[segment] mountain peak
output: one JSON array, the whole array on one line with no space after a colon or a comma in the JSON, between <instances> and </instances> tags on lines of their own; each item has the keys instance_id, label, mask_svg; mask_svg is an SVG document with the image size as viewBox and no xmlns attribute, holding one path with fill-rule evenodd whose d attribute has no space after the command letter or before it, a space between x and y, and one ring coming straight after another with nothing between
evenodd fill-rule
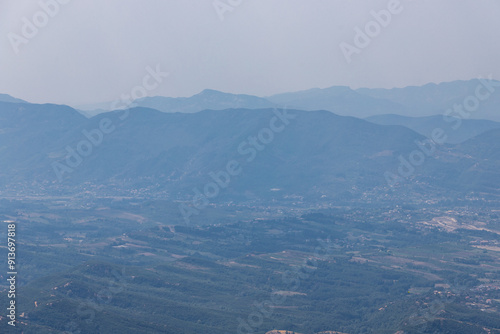
<instances>
[{"instance_id":1,"label":"mountain peak","mask_svg":"<svg viewBox=\"0 0 500 334\"><path fill-rule=\"evenodd\" d=\"M209 89L204 89L204 90L194 96L199 95L217 95L228 94L230 93L225 93L217 90Z\"/></svg>"},{"instance_id":2,"label":"mountain peak","mask_svg":"<svg viewBox=\"0 0 500 334\"><path fill-rule=\"evenodd\" d=\"M228 93L216 90L210 89L205 89L199 93L192 96L191 99L202 98L214 98L218 99L231 98L237 96L236 94Z\"/></svg>"},{"instance_id":3,"label":"mountain peak","mask_svg":"<svg viewBox=\"0 0 500 334\"><path fill-rule=\"evenodd\" d=\"M28 102L21 99L15 98L10 95L6 94L0 94L0 102L18 103L26 103Z\"/></svg>"}]
</instances>

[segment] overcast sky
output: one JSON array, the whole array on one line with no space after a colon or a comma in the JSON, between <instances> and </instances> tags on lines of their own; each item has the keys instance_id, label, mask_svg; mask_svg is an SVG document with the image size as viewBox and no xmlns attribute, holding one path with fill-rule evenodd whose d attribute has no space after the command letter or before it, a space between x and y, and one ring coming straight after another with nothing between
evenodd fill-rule
<instances>
[{"instance_id":1,"label":"overcast sky","mask_svg":"<svg viewBox=\"0 0 500 334\"><path fill-rule=\"evenodd\" d=\"M399 7L387 0L241 0L160 0L150 1L128 0L72 0L56 9L53 5L46 9L52 16L45 14L39 1L0 0L0 92L38 103L48 102L75 105L115 100L143 82L148 66L169 73L159 86L147 92L150 96L190 96L208 88L234 93L243 93L264 96L282 92L337 85L388 88L473 78L490 74L500 79L500 0L401 0ZM361 38L356 48L355 27L372 29L369 44ZM382 15L383 24L376 23L371 11L379 12L389 7L394 12L389 19ZM30 24L40 25L37 32L29 31ZM347 58L344 54L341 45L352 51ZM43 4L57 0L41 0ZM213 4L219 4L219 13Z\"/></svg>"}]
</instances>

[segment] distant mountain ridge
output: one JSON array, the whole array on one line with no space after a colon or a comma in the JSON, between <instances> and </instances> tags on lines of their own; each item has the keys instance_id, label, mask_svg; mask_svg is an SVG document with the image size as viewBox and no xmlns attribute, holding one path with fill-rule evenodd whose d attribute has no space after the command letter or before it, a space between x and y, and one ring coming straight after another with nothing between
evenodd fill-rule
<instances>
[{"instance_id":1,"label":"distant mountain ridge","mask_svg":"<svg viewBox=\"0 0 500 334\"><path fill-rule=\"evenodd\" d=\"M243 108L252 109L271 108L278 105L301 110L327 110L340 115L364 118L377 115L394 114L410 117L432 116L444 113L456 104L462 104L479 92L487 98L482 97L479 104L469 118L474 119L488 119L500 122L500 115L497 111L497 107L500 103L500 82L488 79L474 79L466 81L456 81L437 84L431 83L421 86L410 86L402 88L384 89L371 89L367 88L353 89L346 86L334 86L322 89L316 88L302 91L282 93L264 97L242 94L233 94L207 89L190 97L165 97L161 96L147 97L136 100L131 106L147 107L166 112L172 112L191 113L209 109L216 110L222 110L232 108ZM111 110L112 102L89 105L81 108L83 114L89 117Z\"/></svg>"},{"instance_id":2,"label":"distant mountain ridge","mask_svg":"<svg viewBox=\"0 0 500 334\"><path fill-rule=\"evenodd\" d=\"M411 117L431 116L444 113L449 109L453 109L456 104L471 103L477 103L470 117L474 119L485 119L500 121L500 115L496 109L500 102L500 81L488 79L471 79L473 80L445 82L438 84L431 83L421 86L410 86L402 88L385 89L381 88L365 88L353 89L343 86L335 86L321 89L317 88L301 91L278 94L267 97L270 101L279 104L285 104L291 107L303 110L328 110L338 114L364 118L384 114L394 114Z\"/></svg>"},{"instance_id":3,"label":"distant mountain ridge","mask_svg":"<svg viewBox=\"0 0 500 334\"><path fill-rule=\"evenodd\" d=\"M141 107L150 108L169 113L193 113L208 109L215 110L221 110L233 108L259 109L266 108L273 108L275 104L263 98L245 94L236 94L226 93L210 89L206 89L201 92L190 97L170 97L158 96L146 97L136 100L131 103L130 107ZM111 110L112 102L82 106L80 112L87 117L91 117Z\"/></svg>"},{"instance_id":4,"label":"distant mountain ridge","mask_svg":"<svg viewBox=\"0 0 500 334\"><path fill-rule=\"evenodd\" d=\"M459 81L445 82L437 84L431 83L421 86L410 86L402 88L382 89L375 89L361 88L356 90L358 93L375 98L387 100L402 105L408 109L407 113L400 115L411 116L430 116L438 114L442 114L449 109L454 109L454 105L467 103L471 106L463 106L466 114L470 114L469 118L476 119L487 119L496 121L500 121L500 114L497 107L500 103L500 81L488 79L475 79L463 81ZM469 107L472 111L468 112Z\"/></svg>"},{"instance_id":5,"label":"distant mountain ridge","mask_svg":"<svg viewBox=\"0 0 500 334\"><path fill-rule=\"evenodd\" d=\"M173 112L192 113L207 109L216 110L221 110L233 108L259 109L266 108L271 108L276 105L267 100L259 97L243 94L233 94L220 92L215 90L206 89L199 93L187 98L173 98L157 96L155 97L147 97L134 101L135 106L151 108L165 112Z\"/></svg>"},{"instance_id":6,"label":"distant mountain ridge","mask_svg":"<svg viewBox=\"0 0 500 334\"><path fill-rule=\"evenodd\" d=\"M401 157L408 158L426 138L405 127L396 125L380 125L352 117L340 116L327 111L310 111L270 109L243 109L207 110L196 113L166 113L151 109L139 107L129 110L127 119L119 119L124 111L104 113L88 119L70 107L54 105L19 104L0 102L0 191L36 182L48 193L61 192L63 188L71 192L85 185L98 186L102 189L149 189L148 194L163 193L188 202L195 194L193 189L203 190L219 172L226 170L229 162L236 161L242 172L230 180L230 186L220 188L221 195L216 198L238 200L303 197L310 200L357 197L367 193L387 192L390 188L384 176L385 171L397 172ZM496 133L491 131L467 141L458 146L441 146L438 153L429 158L401 183L404 188L417 186L422 192L427 186L446 191L478 191L499 192L499 172L493 168L498 162L498 157L479 148L489 144L496 151L487 141L496 139Z\"/></svg>"},{"instance_id":7,"label":"distant mountain ridge","mask_svg":"<svg viewBox=\"0 0 500 334\"><path fill-rule=\"evenodd\" d=\"M303 91L279 94L267 97L268 100L279 105L286 105L292 108L303 110L327 110L340 115L359 117L367 117L372 115L389 113L400 114L406 113L404 106L394 102L364 95L357 92L346 86L336 86L328 88L322 89L317 88Z\"/></svg>"},{"instance_id":8,"label":"distant mountain ridge","mask_svg":"<svg viewBox=\"0 0 500 334\"><path fill-rule=\"evenodd\" d=\"M446 143L456 144L461 143L490 130L500 128L500 123L488 120L464 119L443 117L443 115L439 115L419 117L409 117L398 115L390 114L388 115L379 115L371 116L365 119L371 122L382 125L400 125L411 129L429 138L432 136L432 132L436 129L442 129L446 134L447 138Z\"/></svg>"}]
</instances>

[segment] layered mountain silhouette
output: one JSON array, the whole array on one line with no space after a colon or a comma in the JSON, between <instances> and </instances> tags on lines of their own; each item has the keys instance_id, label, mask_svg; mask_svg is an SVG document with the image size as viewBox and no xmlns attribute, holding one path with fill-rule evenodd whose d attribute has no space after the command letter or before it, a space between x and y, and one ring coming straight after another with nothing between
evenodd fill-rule
<instances>
[{"instance_id":1,"label":"layered mountain silhouette","mask_svg":"<svg viewBox=\"0 0 500 334\"><path fill-rule=\"evenodd\" d=\"M241 108L254 109L269 108L275 105L266 99L250 95L225 93L214 90L207 89L189 98L173 98L157 96L155 97L146 97L135 101L135 105L154 109L166 112L175 112L192 113L207 109L216 110L222 110L232 108Z\"/></svg>"},{"instance_id":2,"label":"layered mountain silhouette","mask_svg":"<svg viewBox=\"0 0 500 334\"><path fill-rule=\"evenodd\" d=\"M278 94L266 97L260 97L243 94L233 94L207 89L190 97L168 97L158 96L142 98L134 101L129 107L145 107L167 112L193 113L208 109L215 110L221 110L233 108L243 108L252 109L271 108L278 105L294 109L311 111L316 110L327 110L340 115L364 118L377 115L392 114L410 117L432 116L446 114L452 117L460 117L464 119L485 119L500 121L500 116L496 108L500 102L500 82L488 79L475 79L466 81L456 81L444 83L388 89L374 89L362 88L354 90L345 86L335 86L321 89L317 88L301 91ZM110 110L116 103L107 102L77 107L87 118ZM457 104L464 110L464 114L458 114L454 109Z\"/></svg>"},{"instance_id":3,"label":"layered mountain silhouette","mask_svg":"<svg viewBox=\"0 0 500 334\"><path fill-rule=\"evenodd\" d=\"M430 188L445 192L449 190L467 192L473 191L498 192L500 181L498 177L498 148L490 143L499 136L498 130L491 130L457 145L436 145L435 150L421 163L416 163L411 173L398 174L402 159L412 162L412 152L422 150L418 145L425 145L425 136L401 125L381 125L352 117L340 116L328 111L305 111L290 109L242 109L206 110L195 113L168 113L141 107L104 113L88 119L69 106L0 102L0 189L6 191L38 184L38 191L52 193L78 191L88 185L97 185L103 189L142 189L150 194L163 193L174 198L189 200L197 187L200 191L219 174L220 194L217 199L247 200L252 199L303 197L311 199L320 198L359 197L368 192L385 193L401 187L401 191L416 188L425 193ZM226 171L231 161L233 170L241 170L227 182L220 173ZM389 186L385 172L401 176L399 180Z\"/></svg>"},{"instance_id":4,"label":"layered mountain silhouette","mask_svg":"<svg viewBox=\"0 0 500 334\"><path fill-rule=\"evenodd\" d=\"M383 125L400 125L411 129L427 137L432 137L432 132L436 129L441 129L445 131L447 136L446 143L457 144L465 141L490 130L500 128L500 123L488 120L464 119L456 117L448 117L441 115L418 117L412 117L390 114L388 115L374 115L365 119L371 122Z\"/></svg>"},{"instance_id":5,"label":"layered mountain silhouette","mask_svg":"<svg viewBox=\"0 0 500 334\"><path fill-rule=\"evenodd\" d=\"M500 114L498 111L498 106L500 102L500 81L492 80L485 78L462 81L445 82L438 84L431 83L421 86L411 86L402 88L384 89L370 89L364 88L355 90L358 93L375 98L387 100L402 105L407 109L406 113L395 113L407 116L430 116L444 113L450 109L454 109L455 105L462 105L462 108L468 116L462 118L481 119L488 119L496 121L500 121Z\"/></svg>"},{"instance_id":6,"label":"layered mountain silhouette","mask_svg":"<svg viewBox=\"0 0 500 334\"><path fill-rule=\"evenodd\" d=\"M302 110L327 110L342 115L358 117L367 117L372 115L392 113L397 114L407 114L407 108L397 103L385 99L381 99L361 94L348 87L342 86L335 86L329 88L321 89L317 88L304 91L274 95L266 98L270 101L280 105L285 105Z\"/></svg>"}]
</instances>

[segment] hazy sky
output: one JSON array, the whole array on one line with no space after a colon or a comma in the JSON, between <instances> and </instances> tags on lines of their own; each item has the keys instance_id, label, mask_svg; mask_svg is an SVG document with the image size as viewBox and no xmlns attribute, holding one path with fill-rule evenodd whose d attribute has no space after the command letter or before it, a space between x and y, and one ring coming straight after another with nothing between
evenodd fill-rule
<instances>
[{"instance_id":1,"label":"hazy sky","mask_svg":"<svg viewBox=\"0 0 500 334\"><path fill-rule=\"evenodd\" d=\"M396 87L471 78L493 74L493 78L500 79L500 0L401 0L398 7L397 0L241 0L157 0L153 1L125 0L65 0L55 8L52 0L31 1L0 0L0 92L38 103L49 102L75 105L115 100L142 83L149 67L154 69L159 64L161 70L170 74L157 87L148 91L148 95L190 96L208 88L234 93L243 93L264 96L282 92L337 85L347 85L353 87ZM356 27L369 29L369 43L360 36L357 49L354 39ZM340 44L352 46L349 63L341 49ZM381 12L378 24L370 11ZM47 3L49 15L43 12L42 3ZM31 24L39 31L29 30Z\"/></svg>"}]
</instances>

